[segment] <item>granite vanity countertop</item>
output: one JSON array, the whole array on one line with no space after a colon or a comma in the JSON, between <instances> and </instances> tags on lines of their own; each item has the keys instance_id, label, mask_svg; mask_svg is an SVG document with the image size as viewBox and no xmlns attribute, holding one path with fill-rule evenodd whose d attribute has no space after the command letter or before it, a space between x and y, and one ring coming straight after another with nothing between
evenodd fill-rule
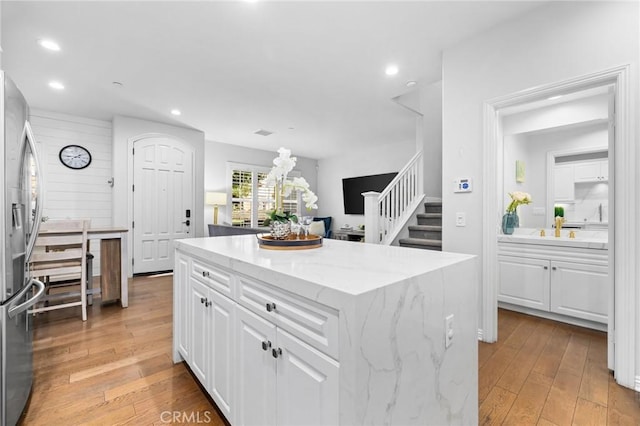
<instances>
[{"instance_id":1,"label":"granite vanity countertop","mask_svg":"<svg viewBox=\"0 0 640 426\"><path fill-rule=\"evenodd\" d=\"M546 236L541 237L539 228L517 228L513 235L498 235L498 242L558 246L595 249L604 250L608 250L608 230L597 230L565 229L561 229L561 237L554 237L555 229L545 229ZM575 238L569 238L569 232L575 231Z\"/></svg>"}]
</instances>

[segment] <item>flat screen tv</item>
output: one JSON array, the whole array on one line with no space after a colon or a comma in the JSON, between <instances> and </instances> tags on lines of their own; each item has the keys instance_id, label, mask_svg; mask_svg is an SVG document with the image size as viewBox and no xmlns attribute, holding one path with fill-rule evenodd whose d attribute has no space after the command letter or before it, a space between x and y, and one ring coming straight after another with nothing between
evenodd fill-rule
<instances>
[{"instance_id":1,"label":"flat screen tv","mask_svg":"<svg viewBox=\"0 0 640 426\"><path fill-rule=\"evenodd\" d=\"M356 177L343 179L343 190L344 214L364 214L364 198L361 194L364 192L373 191L379 192L383 191L386 187L394 178L398 172L389 173Z\"/></svg>"}]
</instances>

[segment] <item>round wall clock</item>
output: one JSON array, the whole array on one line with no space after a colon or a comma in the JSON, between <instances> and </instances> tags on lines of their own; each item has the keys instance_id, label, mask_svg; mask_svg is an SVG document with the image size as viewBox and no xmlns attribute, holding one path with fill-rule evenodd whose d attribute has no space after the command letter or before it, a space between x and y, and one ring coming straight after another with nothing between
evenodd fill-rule
<instances>
[{"instance_id":1,"label":"round wall clock","mask_svg":"<svg viewBox=\"0 0 640 426\"><path fill-rule=\"evenodd\" d=\"M72 169L83 169L87 167L91 163L92 159L91 155L87 149L81 146L77 145L67 145L60 150L59 154L59 158L62 163L66 166Z\"/></svg>"}]
</instances>

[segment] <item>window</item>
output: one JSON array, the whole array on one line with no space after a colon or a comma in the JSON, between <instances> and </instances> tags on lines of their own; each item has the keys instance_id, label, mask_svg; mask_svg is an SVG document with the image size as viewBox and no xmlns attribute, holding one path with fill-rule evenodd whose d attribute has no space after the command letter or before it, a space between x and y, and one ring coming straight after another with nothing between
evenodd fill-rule
<instances>
[{"instance_id":1,"label":"window","mask_svg":"<svg viewBox=\"0 0 640 426\"><path fill-rule=\"evenodd\" d=\"M257 166L229 163L228 167L231 178L231 189L232 197L230 217L232 226L247 227L259 227L264 226L264 221L267 217L268 213L274 209L275 201L274 190L273 186L265 186L263 182L271 168ZM300 199L296 191L284 200L284 209L299 214ZM300 176L299 172L292 171L289 176Z\"/></svg>"}]
</instances>

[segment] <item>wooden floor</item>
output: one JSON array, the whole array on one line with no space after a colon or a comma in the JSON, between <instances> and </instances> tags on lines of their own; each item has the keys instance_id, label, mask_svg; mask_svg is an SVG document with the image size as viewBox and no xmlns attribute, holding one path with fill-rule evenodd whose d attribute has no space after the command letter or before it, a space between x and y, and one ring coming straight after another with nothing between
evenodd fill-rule
<instances>
[{"instance_id":1,"label":"wooden floor","mask_svg":"<svg viewBox=\"0 0 640 426\"><path fill-rule=\"evenodd\" d=\"M130 286L129 307L125 310L114 304L101 307L99 301L89 308L87 321L82 323L79 309L71 308L37 315L34 326L34 382L32 396L23 420L23 425L109 425L126 424L133 425L172 424L224 424L183 364L174 365L171 360L172 330L172 276L135 278Z\"/></svg>"},{"instance_id":2,"label":"wooden floor","mask_svg":"<svg viewBox=\"0 0 640 426\"><path fill-rule=\"evenodd\" d=\"M599 332L504 310L499 310L499 342L495 344L479 343L479 423L486 425L640 425L640 396L635 392L617 385L607 368L607 348L606 333Z\"/></svg>"},{"instance_id":3,"label":"wooden floor","mask_svg":"<svg viewBox=\"0 0 640 426\"><path fill-rule=\"evenodd\" d=\"M224 424L183 364L173 365L171 357L172 313L172 276L168 276L135 278L130 287L129 309L122 309L116 305L100 306L99 302L89 309L88 321L82 322L76 308L50 312L36 316L34 336L34 386L31 400L23 420L23 425L103 425ZM634 392L616 385L606 369L606 339L604 334L506 311L499 311L500 342L492 345L480 343L479 352L480 424L537 425L640 425L640 401Z\"/></svg>"}]
</instances>

